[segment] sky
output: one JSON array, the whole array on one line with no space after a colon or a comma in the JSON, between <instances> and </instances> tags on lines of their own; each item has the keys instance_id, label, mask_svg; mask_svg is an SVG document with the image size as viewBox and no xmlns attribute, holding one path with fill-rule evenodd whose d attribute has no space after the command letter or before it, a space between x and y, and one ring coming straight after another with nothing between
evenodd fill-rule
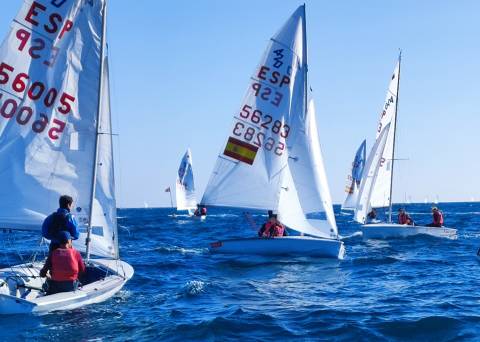
<instances>
[{"instance_id":1,"label":"sky","mask_svg":"<svg viewBox=\"0 0 480 342\"><path fill-rule=\"evenodd\" d=\"M438 196L440 202L480 200L480 163L478 150L480 146L480 83L480 2L475 0L331 1L306 1L309 79L316 105L319 134L331 193L335 203L343 202L346 177L355 152L363 139L367 138L367 152L373 144L376 125L400 48L402 49L402 70L399 97L396 157L403 159L395 164L393 198L395 202L404 202L407 197L413 202L431 201ZM186 148L191 147L198 200L202 195L219 152L224 147L234 114L239 108L250 78L271 37L302 2L292 0L190 1L136 0L109 1L108 32L114 129L119 135L115 140L117 202L119 207L139 207L147 203L151 207L170 206L170 199L164 188L174 186L177 169ZM1 6L0 37L5 37L22 0L3 0Z\"/></svg>"}]
</instances>

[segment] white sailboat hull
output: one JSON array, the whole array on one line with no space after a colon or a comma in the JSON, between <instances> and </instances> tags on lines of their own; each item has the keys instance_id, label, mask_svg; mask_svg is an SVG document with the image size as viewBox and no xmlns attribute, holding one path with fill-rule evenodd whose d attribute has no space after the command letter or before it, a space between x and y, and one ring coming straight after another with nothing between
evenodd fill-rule
<instances>
[{"instance_id":1,"label":"white sailboat hull","mask_svg":"<svg viewBox=\"0 0 480 342\"><path fill-rule=\"evenodd\" d=\"M422 234L442 238L457 239L457 230L453 228L440 227L413 226L396 224L378 223L374 224L368 224L361 227L362 234L364 239L375 239L396 238L412 236Z\"/></svg>"},{"instance_id":2,"label":"white sailboat hull","mask_svg":"<svg viewBox=\"0 0 480 342\"><path fill-rule=\"evenodd\" d=\"M97 259L92 259L90 265L96 266L107 272L103 278L83 286L76 291L59 293L47 296L40 290L45 279L38 276L43 263L39 263L19 265L0 270L0 314L31 314L29 313L41 314L53 311L64 310L70 310L90 304L102 302L110 298L121 289L124 285L133 275L134 271L132 267L125 262L119 260Z\"/></svg>"},{"instance_id":3,"label":"white sailboat hull","mask_svg":"<svg viewBox=\"0 0 480 342\"><path fill-rule=\"evenodd\" d=\"M259 255L271 256L276 255L292 255L313 256L331 258L343 259L345 254L345 250L343 242L339 240L318 238L303 236L293 236L289 237L261 238L249 238L225 240L211 243L209 250L213 253Z\"/></svg>"}]
</instances>

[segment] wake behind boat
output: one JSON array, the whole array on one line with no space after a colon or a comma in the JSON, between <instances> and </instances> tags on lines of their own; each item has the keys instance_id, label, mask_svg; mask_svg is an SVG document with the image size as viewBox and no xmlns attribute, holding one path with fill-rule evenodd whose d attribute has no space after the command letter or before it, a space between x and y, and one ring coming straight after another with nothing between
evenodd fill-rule
<instances>
[{"instance_id":1,"label":"wake behind boat","mask_svg":"<svg viewBox=\"0 0 480 342\"><path fill-rule=\"evenodd\" d=\"M378 125L375 142L369 154L360 186L357 203L354 214L354 220L362 224L361 230L365 239L374 238L390 238L410 236L420 234L452 239L456 238L457 229L444 227L432 227L412 225L398 224L392 222L392 189L395 154L395 143L400 75L401 53L390 82L385 102ZM377 223L365 224L368 220L369 212L372 219L375 208L383 207L389 207L389 216L388 223Z\"/></svg>"},{"instance_id":2,"label":"wake behind boat","mask_svg":"<svg viewBox=\"0 0 480 342\"><path fill-rule=\"evenodd\" d=\"M313 100L308 101L307 56L305 6L300 6L276 35L272 38L260 63L253 75L241 108L234 117L233 127L224 148L220 154L202 199L202 205L237 207L277 212L281 223L305 236L222 240L211 244L210 251L219 253L275 255L294 254L311 255L342 259L345 251L343 243L339 238L319 142Z\"/></svg>"},{"instance_id":3,"label":"wake behind boat","mask_svg":"<svg viewBox=\"0 0 480 342\"><path fill-rule=\"evenodd\" d=\"M0 82L0 124L2 128L0 135L0 160L3 166L0 184L0 228L11 230L28 230L39 237L43 220L52 211L51 207L63 193L70 193L76 200L75 213L80 226L80 238L76 241L75 248L86 253L86 272L81 280L82 284L76 291L48 294L44 290L45 279L38 276L43 263L35 262L10 267L0 270L0 314L31 313L43 313L55 310L67 310L109 299L133 276L133 268L119 258L113 163L113 151L109 88L108 58L106 48L106 0L87 2L78 0L67 2L25 1L0 49L3 82ZM18 49L18 44L28 46L43 41L43 52L32 54L33 48ZM64 25L50 26L52 17Z\"/></svg>"}]
</instances>

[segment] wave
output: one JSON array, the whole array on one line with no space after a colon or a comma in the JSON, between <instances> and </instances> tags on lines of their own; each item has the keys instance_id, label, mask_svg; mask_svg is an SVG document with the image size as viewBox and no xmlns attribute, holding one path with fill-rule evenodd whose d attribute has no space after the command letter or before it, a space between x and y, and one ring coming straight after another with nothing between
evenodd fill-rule
<instances>
[{"instance_id":1,"label":"wave","mask_svg":"<svg viewBox=\"0 0 480 342\"><path fill-rule=\"evenodd\" d=\"M345 240L358 237L362 237L363 235L364 234L360 231L356 231L358 232L355 232L349 235L343 236L339 235L339 237L341 240Z\"/></svg>"},{"instance_id":2,"label":"wave","mask_svg":"<svg viewBox=\"0 0 480 342\"><path fill-rule=\"evenodd\" d=\"M412 339L413 335L415 340L433 340L438 339L443 341L450 340L454 340L458 337L458 333L464 322L455 318L440 316L430 316L415 320L400 320L381 323L377 324L377 329L384 335L389 338Z\"/></svg>"},{"instance_id":3,"label":"wave","mask_svg":"<svg viewBox=\"0 0 480 342\"><path fill-rule=\"evenodd\" d=\"M180 295L186 296L188 297L197 296L205 292L207 285L205 282L198 280L191 280L193 281L188 281L183 287L182 291Z\"/></svg>"},{"instance_id":4,"label":"wave","mask_svg":"<svg viewBox=\"0 0 480 342\"><path fill-rule=\"evenodd\" d=\"M161 246L159 247L153 248L153 250L158 252L167 254L170 253L191 254L203 254L207 252L208 252L208 248L185 248L177 246Z\"/></svg>"}]
</instances>

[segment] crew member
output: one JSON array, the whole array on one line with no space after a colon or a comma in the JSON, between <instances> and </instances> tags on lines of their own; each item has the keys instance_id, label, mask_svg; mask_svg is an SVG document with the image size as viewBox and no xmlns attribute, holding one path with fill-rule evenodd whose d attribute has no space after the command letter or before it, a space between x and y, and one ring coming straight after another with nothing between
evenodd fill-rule
<instances>
[{"instance_id":1,"label":"crew member","mask_svg":"<svg viewBox=\"0 0 480 342\"><path fill-rule=\"evenodd\" d=\"M377 216L377 213L375 208L372 208L370 212L367 215L367 217L368 221L372 221L376 220Z\"/></svg>"},{"instance_id":2,"label":"crew member","mask_svg":"<svg viewBox=\"0 0 480 342\"><path fill-rule=\"evenodd\" d=\"M406 212L404 208L400 208L398 211L398 223L402 225L414 225L414 222L408 213Z\"/></svg>"},{"instance_id":3,"label":"crew member","mask_svg":"<svg viewBox=\"0 0 480 342\"><path fill-rule=\"evenodd\" d=\"M68 231L60 231L57 236L60 245L55 250L51 251L43 267L40 272L40 277L46 277L49 270L50 274L50 278L48 282L48 286L47 295L63 292L75 291L79 284L78 278L80 274L85 272L86 268L80 253L72 247L72 237Z\"/></svg>"},{"instance_id":4,"label":"crew member","mask_svg":"<svg viewBox=\"0 0 480 342\"><path fill-rule=\"evenodd\" d=\"M427 225L427 227L442 227L444 223L443 213L436 207L432 207L433 222Z\"/></svg>"},{"instance_id":5,"label":"crew member","mask_svg":"<svg viewBox=\"0 0 480 342\"><path fill-rule=\"evenodd\" d=\"M283 224L280 223L277 218L277 215L270 212L269 213L269 217L268 221L264 224L262 226L258 232L258 236L261 237L273 237L286 236L287 232Z\"/></svg>"},{"instance_id":6,"label":"crew member","mask_svg":"<svg viewBox=\"0 0 480 342\"><path fill-rule=\"evenodd\" d=\"M52 251L59 246L58 234L63 231L67 231L74 240L78 239L79 235L79 231L77 223L74 217L72 216L71 211L73 204L73 198L67 195L62 195L59 199L59 208L45 219L42 226L42 236L51 241L49 250Z\"/></svg>"}]
</instances>

